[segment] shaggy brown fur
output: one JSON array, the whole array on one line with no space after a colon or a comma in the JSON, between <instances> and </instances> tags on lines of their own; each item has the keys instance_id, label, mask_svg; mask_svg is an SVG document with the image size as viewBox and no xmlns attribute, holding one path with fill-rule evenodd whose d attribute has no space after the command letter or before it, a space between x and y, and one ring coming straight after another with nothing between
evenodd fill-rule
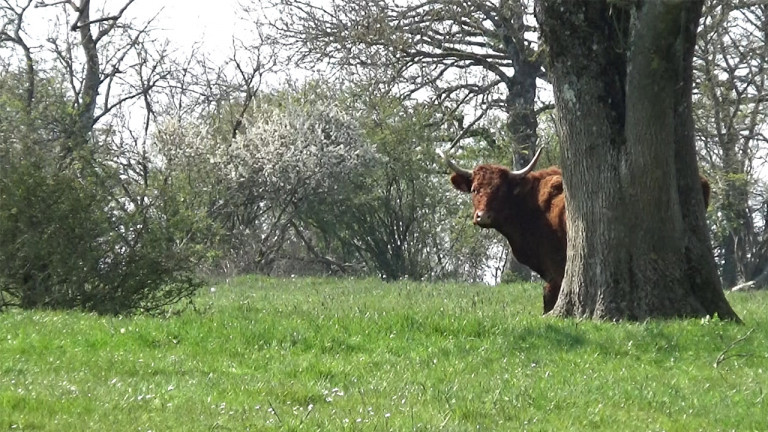
<instances>
[{"instance_id":1,"label":"shaggy brown fur","mask_svg":"<svg viewBox=\"0 0 768 432\"><path fill-rule=\"evenodd\" d=\"M512 176L509 169L498 165L479 165L472 172L471 178L454 172L449 179L455 188L466 193L471 193L474 210L473 223L484 228L492 228L501 233L508 241L512 252L517 260L541 276L546 282L543 291L543 309L545 314L553 309L558 298L566 265L567 231L562 176L560 168L552 167L532 172L521 178ZM709 204L710 186L706 178L701 177L705 206Z\"/></svg>"}]
</instances>

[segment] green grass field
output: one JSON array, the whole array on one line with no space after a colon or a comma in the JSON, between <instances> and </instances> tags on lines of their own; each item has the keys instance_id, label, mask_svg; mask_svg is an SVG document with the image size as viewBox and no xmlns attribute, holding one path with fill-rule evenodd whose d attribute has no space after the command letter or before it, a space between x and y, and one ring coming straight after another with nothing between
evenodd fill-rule
<instances>
[{"instance_id":1,"label":"green grass field","mask_svg":"<svg viewBox=\"0 0 768 432\"><path fill-rule=\"evenodd\" d=\"M262 430L357 431L515 431L519 430L692 431L767 431L768 421L768 293L729 294L729 299L745 321L745 326L702 320L615 324L556 320L540 316L540 285L490 287L464 284L384 283L372 280L240 278L199 295L194 308L164 319L146 317L116 318L71 312L10 311L0 315L0 429L31 431L258 431Z\"/></svg>"}]
</instances>

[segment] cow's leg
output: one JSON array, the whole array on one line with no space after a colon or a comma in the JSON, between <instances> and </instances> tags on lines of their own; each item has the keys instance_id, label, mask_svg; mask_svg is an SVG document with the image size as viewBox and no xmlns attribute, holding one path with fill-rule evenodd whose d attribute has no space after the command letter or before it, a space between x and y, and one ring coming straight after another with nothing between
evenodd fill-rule
<instances>
[{"instance_id":1,"label":"cow's leg","mask_svg":"<svg viewBox=\"0 0 768 432\"><path fill-rule=\"evenodd\" d=\"M561 283L553 281L548 283L544 286L543 293L543 304L544 314L550 312L554 307L557 301L559 295Z\"/></svg>"}]
</instances>

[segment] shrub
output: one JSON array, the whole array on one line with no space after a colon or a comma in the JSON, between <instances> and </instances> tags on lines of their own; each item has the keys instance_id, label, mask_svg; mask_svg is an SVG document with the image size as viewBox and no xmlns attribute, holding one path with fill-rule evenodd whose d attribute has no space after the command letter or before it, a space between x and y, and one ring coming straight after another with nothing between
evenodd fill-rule
<instances>
[{"instance_id":1,"label":"shrub","mask_svg":"<svg viewBox=\"0 0 768 432\"><path fill-rule=\"evenodd\" d=\"M141 185L120 174L117 164L100 162L94 155L79 154L63 163L54 163L53 157L32 144L3 148L0 176L0 290L0 307L15 306L26 308L78 308L101 313L118 314L139 311L151 312L190 296L203 284L196 274L196 266L207 254L198 234L211 227L203 217L187 208L170 183L151 178Z\"/></svg>"}]
</instances>

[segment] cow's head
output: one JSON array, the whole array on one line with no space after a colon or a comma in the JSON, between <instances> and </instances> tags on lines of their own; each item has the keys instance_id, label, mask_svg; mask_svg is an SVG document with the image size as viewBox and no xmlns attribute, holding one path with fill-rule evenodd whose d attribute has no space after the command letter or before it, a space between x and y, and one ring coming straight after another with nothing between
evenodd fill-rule
<instances>
[{"instance_id":1,"label":"cow's head","mask_svg":"<svg viewBox=\"0 0 768 432\"><path fill-rule=\"evenodd\" d=\"M528 185L525 178L534 168L541 154L541 149L539 149L527 167L517 171L513 171L498 165L479 165L472 171L461 168L446 156L443 156L448 166L453 172L450 178L451 183L457 190L467 193L471 193L474 208L473 217L473 222L477 225L484 228L495 228L500 222L498 218L508 204L512 195L524 192Z\"/></svg>"}]
</instances>

